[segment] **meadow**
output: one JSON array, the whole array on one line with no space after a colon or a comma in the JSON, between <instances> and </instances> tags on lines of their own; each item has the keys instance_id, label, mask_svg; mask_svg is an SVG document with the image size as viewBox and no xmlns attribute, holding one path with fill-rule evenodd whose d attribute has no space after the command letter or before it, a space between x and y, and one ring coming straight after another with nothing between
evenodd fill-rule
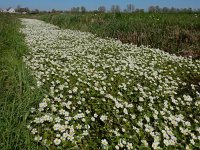
<instances>
[{"instance_id":1,"label":"meadow","mask_svg":"<svg viewBox=\"0 0 200 150\"><path fill-rule=\"evenodd\" d=\"M103 38L97 34L89 33L88 29L84 29L85 32L78 31L79 26L72 29L63 29L72 27L68 26L59 27L63 23L63 19L60 20L60 25L56 26L53 20L51 24L35 19L24 19L11 15L4 15L0 14L1 21L0 26L0 53L2 57L0 59L1 64L0 69L0 107L1 118L0 129L0 149L10 150L17 149L72 149L77 150L100 149L113 150L124 149L128 150L135 149L141 150L156 149L172 150L179 149L199 149L200 143L200 60L196 59L182 57L167 53L162 50L141 45L139 46L112 38L106 36ZM60 17L67 18L65 14L53 15L48 15L49 17ZM39 15L36 18L44 19L47 15ZM80 26L75 20L74 25ZM193 28L190 30L198 30L198 28ZM172 50L171 53L177 53L176 52Z\"/></svg>"},{"instance_id":2,"label":"meadow","mask_svg":"<svg viewBox=\"0 0 200 150\"><path fill-rule=\"evenodd\" d=\"M78 13L67 14L63 14L55 14L43 15L40 19L53 24L57 25L62 28L66 28L70 29L83 31L92 33L104 38L107 37L116 38L125 43L130 43L134 44L138 46L142 45L149 46L152 48L157 48L161 49L170 53L183 54L187 56L190 51L190 54L196 57L200 56L199 48L200 50L200 14L190 13L84 13L86 14ZM188 52L187 54L184 53Z\"/></svg>"}]
</instances>

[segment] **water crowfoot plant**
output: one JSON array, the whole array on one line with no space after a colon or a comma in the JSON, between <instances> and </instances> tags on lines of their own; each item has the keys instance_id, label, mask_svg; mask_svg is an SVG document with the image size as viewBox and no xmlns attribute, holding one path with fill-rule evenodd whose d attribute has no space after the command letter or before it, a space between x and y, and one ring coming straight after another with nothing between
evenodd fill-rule
<instances>
[{"instance_id":1,"label":"water crowfoot plant","mask_svg":"<svg viewBox=\"0 0 200 150\"><path fill-rule=\"evenodd\" d=\"M187 81L191 76L200 77L200 61L175 56L156 49L152 49L143 46L139 47L129 44L123 44L119 41L111 39L101 39L89 33L69 30L62 30L57 27L38 20L30 19L21 19L25 27L21 30L26 36L26 41L31 50L29 54L24 56L24 60L34 76L37 80L38 86L46 90L47 92L40 104L31 110L29 129L37 141L46 146L53 149L57 148L62 149L70 148L75 149L129 149L173 149L198 148L200 145L200 119L199 115L200 107L200 83Z\"/></svg>"}]
</instances>

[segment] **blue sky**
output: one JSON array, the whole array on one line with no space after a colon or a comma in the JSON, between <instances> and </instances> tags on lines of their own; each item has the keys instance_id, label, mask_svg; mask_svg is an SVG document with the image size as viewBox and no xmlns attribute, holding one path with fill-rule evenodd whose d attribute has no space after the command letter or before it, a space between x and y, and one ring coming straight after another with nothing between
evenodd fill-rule
<instances>
[{"instance_id":1,"label":"blue sky","mask_svg":"<svg viewBox=\"0 0 200 150\"><path fill-rule=\"evenodd\" d=\"M122 9L126 8L127 4L132 3L138 8L142 8L146 9L151 5L158 5L162 7L166 6L168 7L185 8L191 7L192 8L200 8L200 0L0 0L0 8L14 7L14 8L18 5L20 5L22 7L28 7L31 9L35 9L37 8L41 10L50 10L54 8L57 9L64 10L68 10L72 7L77 6L85 6L88 10L92 10L96 9L101 5L106 6L107 9L110 9L111 5L116 4L120 5L121 9Z\"/></svg>"}]
</instances>

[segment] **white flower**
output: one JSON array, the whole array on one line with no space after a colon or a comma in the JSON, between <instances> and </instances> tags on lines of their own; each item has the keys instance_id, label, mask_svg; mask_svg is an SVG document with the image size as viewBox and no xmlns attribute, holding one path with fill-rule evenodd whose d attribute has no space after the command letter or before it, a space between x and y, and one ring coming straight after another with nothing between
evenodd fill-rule
<instances>
[{"instance_id":1,"label":"white flower","mask_svg":"<svg viewBox=\"0 0 200 150\"><path fill-rule=\"evenodd\" d=\"M139 101L142 102L144 101L143 97L139 97Z\"/></svg>"},{"instance_id":2,"label":"white flower","mask_svg":"<svg viewBox=\"0 0 200 150\"><path fill-rule=\"evenodd\" d=\"M43 102L39 104L40 109L41 108L43 108L47 107L47 103L45 102Z\"/></svg>"},{"instance_id":3,"label":"white flower","mask_svg":"<svg viewBox=\"0 0 200 150\"><path fill-rule=\"evenodd\" d=\"M91 112L88 110L86 110L86 113L89 114Z\"/></svg>"},{"instance_id":4,"label":"white flower","mask_svg":"<svg viewBox=\"0 0 200 150\"><path fill-rule=\"evenodd\" d=\"M193 139L190 139L190 143L193 145L195 145L195 143Z\"/></svg>"},{"instance_id":5,"label":"white flower","mask_svg":"<svg viewBox=\"0 0 200 150\"><path fill-rule=\"evenodd\" d=\"M85 91L80 91L81 94L85 93L83 92Z\"/></svg>"},{"instance_id":6,"label":"white flower","mask_svg":"<svg viewBox=\"0 0 200 150\"><path fill-rule=\"evenodd\" d=\"M70 135L66 132L64 132L62 136L64 139L68 137Z\"/></svg>"},{"instance_id":7,"label":"white flower","mask_svg":"<svg viewBox=\"0 0 200 150\"><path fill-rule=\"evenodd\" d=\"M74 87L72 91L74 92L72 93L76 93L78 89L77 87Z\"/></svg>"},{"instance_id":8,"label":"white flower","mask_svg":"<svg viewBox=\"0 0 200 150\"><path fill-rule=\"evenodd\" d=\"M41 136L37 136L33 139L38 142L43 139L42 138Z\"/></svg>"},{"instance_id":9,"label":"white flower","mask_svg":"<svg viewBox=\"0 0 200 150\"><path fill-rule=\"evenodd\" d=\"M121 143L118 143L119 147L123 148L124 147L123 143L119 142Z\"/></svg>"},{"instance_id":10,"label":"white flower","mask_svg":"<svg viewBox=\"0 0 200 150\"><path fill-rule=\"evenodd\" d=\"M84 118L82 118L82 121L85 122L87 120Z\"/></svg>"},{"instance_id":11,"label":"white flower","mask_svg":"<svg viewBox=\"0 0 200 150\"><path fill-rule=\"evenodd\" d=\"M154 149L158 149L158 146L160 143L156 141L154 141L152 145L153 150Z\"/></svg>"},{"instance_id":12,"label":"white flower","mask_svg":"<svg viewBox=\"0 0 200 150\"><path fill-rule=\"evenodd\" d=\"M125 140L121 140L121 142L125 145L127 142Z\"/></svg>"},{"instance_id":13,"label":"white flower","mask_svg":"<svg viewBox=\"0 0 200 150\"><path fill-rule=\"evenodd\" d=\"M106 115L102 115L100 118L100 120L104 122L106 119L107 121L107 116Z\"/></svg>"},{"instance_id":14,"label":"white flower","mask_svg":"<svg viewBox=\"0 0 200 150\"><path fill-rule=\"evenodd\" d=\"M102 147L107 147L108 143L106 139L102 139L101 142L101 144L104 146Z\"/></svg>"},{"instance_id":15,"label":"white flower","mask_svg":"<svg viewBox=\"0 0 200 150\"><path fill-rule=\"evenodd\" d=\"M87 130L84 130L83 133L84 136L87 136L89 134Z\"/></svg>"},{"instance_id":16,"label":"white flower","mask_svg":"<svg viewBox=\"0 0 200 150\"><path fill-rule=\"evenodd\" d=\"M145 145L143 146L148 147L148 144L146 140L141 140L141 142Z\"/></svg>"},{"instance_id":17,"label":"white flower","mask_svg":"<svg viewBox=\"0 0 200 150\"><path fill-rule=\"evenodd\" d=\"M62 90L63 90L65 86L63 85L59 85L59 89Z\"/></svg>"},{"instance_id":18,"label":"white flower","mask_svg":"<svg viewBox=\"0 0 200 150\"><path fill-rule=\"evenodd\" d=\"M164 143L167 147L168 146L170 145L169 140L164 139Z\"/></svg>"},{"instance_id":19,"label":"white flower","mask_svg":"<svg viewBox=\"0 0 200 150\"><path fill-rule=\"evenodd\" d=\"M56 112L57 110L57 108L53 105L52 104L51 108L53 112Z\"/></svg>"},{"instance_id":20,"label":"white flower","mask_svg":"<svg viewBox=\"0 0 200 150\"><path fill-rule=\"evenodd\" d=\"M64 109L60 109L62 110L59 110L59 114L64 115L65 114L65 110Z\"/></svg>"},{"instance_id":21,"label":"white flower","mask_svg":"<svg viewBox=\"0 0 200 150\"><path fill-rule=\"evenodd\" d=\"M133 114L130 114L132 119L135 119L137 117Z\"/></svg>"},{"instance_id":22,"label":"white flower","mask_svg":"<svg viewBox=\"0 0 200 150\"><path fill-rule=\"evenodd\" d=\"M56 120L54 121L59 123L62 119L60 117L56 117L55 119Z\"/></svg>"},{"instance_id":23,"label":"white flower","mask_svg":"<svg viewBox=\"0 0 200 150\"><path fill-rule=\"evenodd\" d=\"M186 150L191 150L189 146L187 144L186 146Z\"/></svg>"},{"instance_id":24,"label":"white flower","mask_svg":"<svg viewBox=\"0 0 200 150\"><path fill-rule=\"evenodd\" d=\"M102 94L104 94L106 93L102 90L101 89L100 94L104 95Z\"/></svg>"},{"instance_id":25,"label":"white flower","mask_svg":"<svg viewBox=\"0 0 200 150\"><path fill-rule=\"evenodd\" d=\"M83 128L82 127L82 125L78 124L76 128L79 129Z\"/></svg>"},{"instance_id":26,"label":"white flower","mask_svg":"<svg viewBox=\"0 0 200 150\"><path fill-rule=\"evenodd\" d=\"M124 114L128 115L128 111L125 107L123 110Z\"/></svg>"},{"instance_id":27,"label":"white flower","mask_svg":"<svg viewBox=\"0 0 200 150\"><path fill-rule=\"evenodd\" d=\"M95 121L95 118L93 117L90 118L92 119L90 120Z\"/></svg>"},{"instance_id":28,"label":"white flower","mask_svg":"<svg viewBox=\"0 0 200 150\"><path fill-rule=\"evenodd\" d=\"M137 108L140 112L144 110L143 107L139 106Z\"/></svg>"},{"instance_id":29,"label":"white flower","mask_svg":"<svg viewBox=\"0 0 200 150\"><path fill-rule=\"evenodd\" d=\"M30 125L29 125L27 125L27 129L29 129L30 131L31 127Z\"/></svg>"},{"instance_id":30,"label":"white flower","mask_svg":"<svg viewBox=\"0 0 200 150\"><path fill-rule=\"evenodd\" d=\"M57 139L54 139L54 144L56 145L60 145L61 141L59 138L55 138Z\"/></svg>"},{"instance_id":31,"label":"white flower","mask_svg":"<svg viewBox=\"0 0 200 150\"><path fill-rule=\"evenodd\" d=\"M132 143L128 143L127 145L127 149L129 150L133 149L133 147Z\"/></svg>"},{"instance_id":32,"label":"white flower","mask_svg":"<svg viewBox=\"0 0 200 150\"><path fill-rule=\"evenodd\" d=\"M66 138L70 141L73 141L74 139L75 138L71 135L70 135Z\"/></svg>"},{"instance_id":33,"label":"white flower","mask_svg":"<svg viewBox=\"0 0 200 150\"><path fill-rule=\"evenodd\" d=\"M54 124L53 129L56 131L60 129L61 125L59 124Z\"/></svg>"},{"instance_id":34,"label":"white flower","mask_svg":"<svg viewBox=\"0 0 200 150\"><path fill-rule=\"evenodd\" d=\"M36 128L33 128L31 132L32 134L36 134L38 132Z\"/></svg>"},{"instance_id":35,"label":"white flower","mask_svg":"<svg viewBox=\"0 0 200 150\"><path fill-rule=\"evenodd\" d=\"M191 123L188 121L186 121L185 124L187 126L191 126Z\"/></svg>"},{"instance_id":36,"label":"white flower","mask_svg":"<svg viewBox=\"0 0 200 150\"><path fill-rule=\"evenodd\" d=\"M58 138L62 136L60 134L56 134L57 139Z\"/></svg>"},{"instance_id":37,"label":"white flower","mask_svg":"<svg viewBox=\"0 0 200 150\"><path fill-rule=\"evenodd\" d=\"M116 150L119 150L119 146L117 144L115 147Z\"/></svg>"}]
</instances>

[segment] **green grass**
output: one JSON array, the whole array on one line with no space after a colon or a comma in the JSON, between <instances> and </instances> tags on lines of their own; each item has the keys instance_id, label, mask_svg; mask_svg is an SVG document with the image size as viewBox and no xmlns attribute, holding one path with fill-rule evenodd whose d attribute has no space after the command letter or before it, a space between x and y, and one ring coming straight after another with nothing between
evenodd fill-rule
<instances>
[{"instance_id":1,"label":"green grass","mask_svg":"<svg viewBox=\"0 0 200 150\"><path fill-rule=\"evenodd\" d=\"M42 148L38 145L32 143L30 134L26 127L27 119L31 107L38 103L41 97L41 92L39 89L33 90L31 88L35 83L32 76L26 68L23 62L23 55L27 52L27 48L24 41L23 36L19 31L20 26L20 21L16 17L9 15L0 14L0 60L0 149L5 150L36 149Z\"/></svg>"},{"instance_id":2,"label":"green grass","mask_svg":"<svg viewBox=\"0 0 200 150\"><path fill-rule=\"evenodd\" d=\"M153 48L158 48L171 53L177 53L181 51L192 51L199 54L200 44L199 40L200 38L200 14L194 14L178 13L174 14L146 13L115 13L117 14L109 13L102 13L97 14L93 13L87 13L85 14L55 14L43 15L39 18L45 21L60 26L58 27L73 29L90 32L102 37L110 37L120 39L124 43L132 43L139 46L142 45L147 45Z\"/></svg>"}]
</instances>

